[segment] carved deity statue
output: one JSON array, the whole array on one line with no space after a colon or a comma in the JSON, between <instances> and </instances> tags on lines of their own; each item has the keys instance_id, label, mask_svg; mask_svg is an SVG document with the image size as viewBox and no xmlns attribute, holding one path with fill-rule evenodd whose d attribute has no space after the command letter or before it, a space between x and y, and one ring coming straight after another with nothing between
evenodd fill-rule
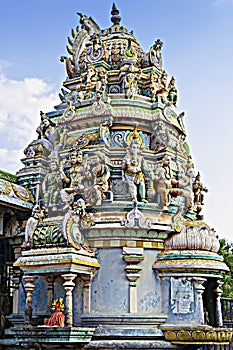
<instances>
[{"instance_id":1,"label":"carved deity statue","mask_svg":"<svg viewBox=\"0 0 233 350\"><path fill-rule=\"evenodd\" d=\"M59 301L58 300L55 306L55 311L51 316L48 321L48 324L45 326L54 327L64 327L65 325L65 316L61 310L61 305Z\"/></svg>"},{"instance_id":2,"label":"carved deity statue","mask_svg":"<svg viewBox=\"0 0 233 350\"><path fill-rule=\"evenodd\" d=\"M186 212L194 210L193 209L194 200L193 191L193 182L195 175L193 164L189 161L188 162L185 169L181 166L180 165L178 176L178 180L175 184L179 187L171 189L171 193L173 196L177 196L177 195L185 198L185 208Z\"/></svg>"},{"instance_id":3,"label":"carved deity statue","mask_svg":"<svg viewBox=\"0 0 233 350\"><path fill-rule=\"evenodd\" d=\"M39 135L39 139L41 140L41 143L45 149L46 149L49 154L49 156L52 156L58 158L59 135L57 131L56 124L52 121L49 118L46 114L41 111L40 113L41 117L41 125L36 130Z\"/></svg>"},{"instance_id":4,"label":"carved deity statue","mask_svg":"<svg viewBox=\"0 0 233 350\"><path fill-rule=\"evenodd\" d=\"M200 173L198 172L193 183L194 201L195 204L200 205L204 205L204 192L208 193L208 189L205 187L203 185L200 179Z\"/></svg>"},{"instance_id":5,"label":"carved deity statue","mask_svg":"<svg viewBox=\"0 0 233 350\"><path fill-rule=\"evenodd\" d=\"M158 90L156 92L156 96L158 96L163 104L166 104L168 101L168 95L167 78L167 74L164 70L159 80L160 86Z\"/></svg>"},{"instance_id":6,"label":"carved deity statue","mask_svg":"<svg viewBox=\"0 0 233 350\"><path fill-rule=\"evenodd\" d=\"M156 93L159 88L159 84L158 77L155 71L153 70L152 69L150 76L150 82L151 98L152 102L155 102L156 100Z\"/></svg>"},{"instance_id":7,"label":"carved deity statue","mask_svg":"<svg viewBox=\"0 0 233 350\"><path fill-rule=\"evenodd\" d=\"M171 180L172 178L170 166L170 157L166 155L163 159L162 164L156 169L154 173L155 187L156 192L159 197L160 204L163 209L161 210L168 210L169 200L169 193L171 186Z\"/></svg>"},{"instance_id":8,"label":"carved deity statue","mask_svg":"<svg viewBox=\"0 0 233 350\"><path fill-rule=\"evenodd\" d=\"M47 175L46 175L42 184L42 190L44 198L44 203L46 207L51 209L52 211L56 211L59 198L60 192L62 186L61 177L59 169L59 165L57 159L53 158L50 163L50 169Z\"/></svg>"},{"instance_id":9,"label":"carved deity statue","mask_svg":"<svg viewBox=\"0 0 233 350\"><path fill-rule=\"evenodd\" d=\"M98 74L98 80L96 84L96 92L103 92L105 91L105 87L107 80L106 74L102 69Z\"/></svg>"},{"instance_id":10,"label":"carved deity statue","mask_svg":"<svg viewBox=\"0 0 233 350\"><path fill-rule=\"evenodd\" d=\"M137 139L138 138L133 138L130 145L126 150L126 154L122 162L123 176L123 181L126 181L128 184L130 196L132 201L138 201L147 202L146 198L145 179L144 168L145 170L145 162L144 158L140 154L140 144Z\"/></svg>"},{"instance_id":11,"label":"carved deity statue","mask_svg":"<svg viewBox=\"0 0 233 350\"><path fill-rule=\"evenodd\" d=\"M102 200L105 199L104 191L105 192L109 190L109 185L110 171L108 166L106 165L104 155L103 155L99 152L98 152L91 158L91 162L93 166L91 170L91 176L92 182L91 186L90 186L84 190L84 194L87 201L90 205L101 205Z\"/></svg>"},{"instance_id":12,"label":"carved deity statue","mask_svg":"<svg viewBox=\"0 0 233 350\"><path fill-rule=\"evenodd\" d=\"M163 44L163 42L159 39L157 39L155 43L151 48L149 53L150 63L154 65L157 68L161 70L162 68L162 56L161 51Z\"/></svg>"},{"instance_id":13,"label":"carved deity statue","mask_svg":"<svg viewBox=\"0 0 233 350\"><path fill-rule=\"evenodd\" d=\"M176 78L172 77L168 86L168 100L170 104L175 106L176 108L177 98L177 89L175 85L175 79Z\"/></svg>"},{"instance_id":14,"label":"carved deity statue","mask_svg":"<svg viewBox=\"0 0 233 350\"><path fill-rule=\"evenodd\" d=\"M111 132L110 132L113 121L113 117L108 115L109 116L104 116L101 122L99 129L99 135L101 140L109 147L110 147L111 143Z\"/></svg>"},{"instance_id":15,"label":"carved deity statue","mask_svg":"<svg viewBox=\"0 0 233 350\"><path fill-rule=\"evenodd\" d=\"M127 73L124 78L124 85L126 96L128 99L132 99L136 96L137 92L137 82L139 78L140 72L138 74L138 69L135 70L132 64L130 67Z\"/></svg>"},{"instance_id":16,"label":"carved deity statue","mask_svg":"<svg viewBox=\"0 0 233 350\"><path fill-rule=\"evenodd\" d=\"M151 150L153 150L155 152L159 152L167 148L168 147L169 139L169 134L165 127L164 123L160 121L159 120L156 124L153 135L151 137Z\"/></svg>"},{"instance_id":17,"label":"carved deity statue","mask_svg":"<svg viewBox=\"0 0 233 350\"><path fill-rule=\"evenodd\" d=\"M60 169L61 177L62 182L64 187L61 191L61 197L63 201L67 204L71 205L74 199L74 195L78 195L82 196L84 188L84 178L89 176L88 171L83 162L83 156L81 150L77 151L76 149L72 149L69 155L70 168L67 169L65 165L66 161L62 161Z\"/></svg>"},{"instance_id":18,"label":"carved deity statue","mask_svg":"<svg viewBox=\"0 0 233 350\"><path fill-rule=\"evenodd\" d=\"M96 91L96 87L98 79L98 75L96 70L93 65L90 65L88 68L87 72L86 81L87 98L92 98L92 92L95 91Z\"/></svg>"}]
</instances>

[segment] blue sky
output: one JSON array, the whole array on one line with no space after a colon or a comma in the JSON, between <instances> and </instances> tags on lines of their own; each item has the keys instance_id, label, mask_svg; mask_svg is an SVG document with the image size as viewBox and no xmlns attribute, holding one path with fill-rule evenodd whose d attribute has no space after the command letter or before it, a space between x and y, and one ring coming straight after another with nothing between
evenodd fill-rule
<instances>
[{"instance_id":1,"label":"blue sky","mask_svg":"<svg viewBox=\"0 0 233 350\"><path fill-rule=\"evenodd\" d=\"M233 193L233 138L232 134L233 126L232 98L233 92L233 47L232 43L233 27L233 0L146 0L142 1L118 0L116 4L120 11L121 23L133 32L146 52L158 37L163 41L163 64L169 76L175 75L179 94L178 111L185 111L185 122L196 171L200 170L204 184L210 189L206 196L205 221L217 230L218 236L233 240L231 224ZM67 37L71 29L79 25L76 13L80 12L93 17L102 28L110 27L112 0L42 0L38 1L22 0L12 0L1 4L0 23L0 126L1 130L0 147L0 168L7 171L14 172L22 166L19 159L23 157L23 150L32 139L37 137L35 131L40 119L39 110L49 111L59 102L58 93L66 76L64 66L59 60L60 56L66 54Z\"/></svg>"}]
</instances>

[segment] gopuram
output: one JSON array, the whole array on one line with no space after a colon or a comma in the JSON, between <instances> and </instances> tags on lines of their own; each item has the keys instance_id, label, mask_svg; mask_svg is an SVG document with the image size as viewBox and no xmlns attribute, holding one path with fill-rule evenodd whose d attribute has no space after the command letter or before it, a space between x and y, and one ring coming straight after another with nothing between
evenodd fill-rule
<instances>
[{"instance_id":1,"label":"gopuram","mask_svg":"<svg viewBox=\"0 0 233 350\"><path fill-rule=\"evenodd\" d=\"M203 219L202 209L208 189L203 185L200 172L195 168L187 141L183 112L178 111L177 105L178 95L175 78L169 77L163 65L162 41L157 38L147 53L143 50L132 32L122 25L118 8L114 3L111 10L111 27L103 29L90 17L78 12L80 25L73 29L68 39L67 56L61 56L67 75L59 94L61 101L51 112L40 111L41 123L37 129L38 137L25 148L22 168L17 173L17 185L2 180L0 197L10 195L10 186L21 194L21 199L28 202L25 224L12 233L8 214L8 235L11 239L12 253L16 252L11 269L12 310L3 316L5 325L0 342L0 349L55 349L59 350L70 349L198 349L204 344L228 344L233 332L223 327L220 300L223 275L228 269L218 251L220 245L215 232Z\"/></svg>"}]
</instances>

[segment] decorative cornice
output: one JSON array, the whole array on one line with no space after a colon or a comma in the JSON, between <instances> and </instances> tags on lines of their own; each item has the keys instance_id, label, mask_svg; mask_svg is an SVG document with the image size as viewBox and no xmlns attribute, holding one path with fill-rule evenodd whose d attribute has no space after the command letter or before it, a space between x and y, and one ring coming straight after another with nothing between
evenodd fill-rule
<instances>
[{"instance_id":1,"label":"decorative cornice","mask_svg":"<svg viewBox=\"0 0 233 350\"><path fill-rule=\"evenodd\" d=\"M167 327L161 326L165 336L165 339L169 341L174 344L214 344L218 343L223 344L228 344L232 339L233 333L231 329L224 328L200 327L181 327L173 326Z\"/></svg>"}]
</instances>

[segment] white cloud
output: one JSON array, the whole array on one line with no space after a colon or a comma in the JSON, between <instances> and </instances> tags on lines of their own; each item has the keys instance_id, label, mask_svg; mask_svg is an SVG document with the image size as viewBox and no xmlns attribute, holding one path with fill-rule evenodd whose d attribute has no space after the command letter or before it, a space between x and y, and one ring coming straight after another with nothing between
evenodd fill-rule
<instances>
[{"instance_id":1,"label":"white cloud","mask_svg":"<svg viewBox=\"0 0 233 350\"><path fill-rule=\"evenodd\" d=\"M36 129L40 122L40 109L46 112L53 110L53 106L58 102L57 94L54 90L54 86L42 79L28 77L21 80L15 80L7 78L5 71L10 64L7 62L0 60L0 131L1 135L0 140L0 169L11 172L15 172L22 167L22 163L20 161L23 155L23 150L33 139L37 138Z\"/></svg>"}]
</instances>

